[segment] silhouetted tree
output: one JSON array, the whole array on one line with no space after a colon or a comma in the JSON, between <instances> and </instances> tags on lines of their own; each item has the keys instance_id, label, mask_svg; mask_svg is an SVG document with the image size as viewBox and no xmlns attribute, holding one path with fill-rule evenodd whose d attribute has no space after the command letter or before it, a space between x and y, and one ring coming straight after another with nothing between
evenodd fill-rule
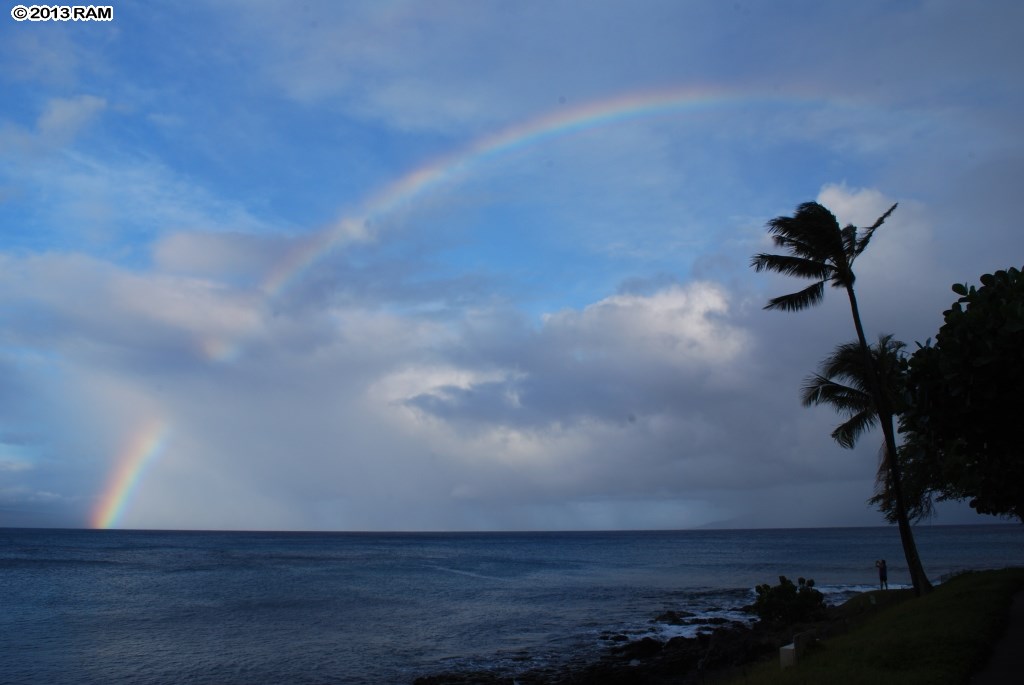
<instances>
[{"instance_id":1,"label":"silhouetted tree","mask_svg":"<svg viewBox=\"0 0 1024 685\"><path fill-rule=\"evenodd\" d=\"M846 449L853 448L860 435L878 424L878 413L871 391L870 371L858 342L840 344L833 352L820 363L818 372L807 378L802 389L802 403L806 406L828 404L838 412L847 415L848 419L838 426L830 436ZM906 344L893 339L891 334L880 335L878 342L869 348L875 369L881 378L884 390L887 394L889 408L895 412L902 372L899 354Z\"/></svg>"},{"instance_id":2,"label":"silhouetted tree","mask_svg":"<svg viewBox=\"0 0 1024 685\"><path fill-rule=\"evenodd\" d=\"M934 345L921 346L910 359L907 381L912 402L901 418L901 429L906 436L907 464L913 477L923 480L942 499L967 499L978 513L1012 516L1024 521L1024 445L1020 437L1021 411L1024 388L1024 274L1013 268L980 277L981 288L959 284L952 286L959 298L946 313Z\"/></svg>"},{"instance_id":3,"label":"silhouetted tree","mask_svg":"<svg viewBox=\"0 0 1024 685\"><path fill-rule=\"evenodd\" d=\"M770 271L815 281L805 289L771 299L765 309L799 311L820 303L824 296L826 283L845 290L848 297L859 346L869 372L870 389L884 435L890 478L890 487L896 502L897 520L902 543L915 593L919 595L931 588L920 561L903 498L893 425L891 419L893 413L874 366L864 332L854 287L855 277L852 264L866 248L875 232L897 207L895 203L873 225L862 231L850 224L841 229L835 217L828 209L816 202L800 204L794 216L779 216L767 223L775 246L785 249L789 254L757 254L752 259L752 266L757 272Z\"/></svg>"},{"instance_id":4,"label":"silhouetted tree","mask_svg":"<svg viewBox=\"0 0 1024 685\"><path fill-rule=\"evenodd\" d=\"M841 344L820 364L818 372L806 379L802 391L802 402L806 406L827 404L847 418L830 435L843 447L851 450L862 434L878 425L879 413L871 393L870 371L857 342ZM875 369L880 377L883 390L887 395L889 409L898 415L906 410L905 380L907 363L902 352L906 345L885 333L870 350ZM906 461L901 461L900 472L903 478L904 494L909 520L916 520L932 515L932 500L926 484L907 477ZM883 440L876 479L876 492L869 502L877 506L890 522L896 523L895 503L890 482L891 467L887 460L888 453ZM900 445L896 454L901 460L905 459L905 449ZM892 423L893 415L881 419Z\"/></svg>"}]
</instances>

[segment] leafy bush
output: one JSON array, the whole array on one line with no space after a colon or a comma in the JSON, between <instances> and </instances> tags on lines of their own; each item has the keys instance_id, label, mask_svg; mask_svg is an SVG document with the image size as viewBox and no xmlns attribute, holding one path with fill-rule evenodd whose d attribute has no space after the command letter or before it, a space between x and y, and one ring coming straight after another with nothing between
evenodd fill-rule
<instances>
[{"instance_id":1,"label":"leafy bush","mask_svg":"<svg viewBox=\"0 0 1024 685\"><path fill-rule=\"evenodd\" d=\"M1024 274L1020 269L1012 268L980 276L981 287L956 284L952 290L960 297L944 314L944 321L933 346L929 342L915 352L909 362L907 390L912 401L900 417L900 431L904 433L908 480L921 483L926 497L933 491L941 499L966 499L978 513L1024 519L1024 448L1020 439L1021 391L1024 383Z\"/></svg>"},{"instance_id":2,"label":"leafy bush","mask_svg":"<svg viewBox=\"0 0 1024 685\"><path fill-rule=\"evenodd\" d=\"M784 576L780 576L778 585L761 584L756 587L757 598L753 608L761 620L777 623L794 623L823 617L825 612L824 594L814 588L814 581L810 579L798 578L798 586Z\"/></svg>"}]
</instances>

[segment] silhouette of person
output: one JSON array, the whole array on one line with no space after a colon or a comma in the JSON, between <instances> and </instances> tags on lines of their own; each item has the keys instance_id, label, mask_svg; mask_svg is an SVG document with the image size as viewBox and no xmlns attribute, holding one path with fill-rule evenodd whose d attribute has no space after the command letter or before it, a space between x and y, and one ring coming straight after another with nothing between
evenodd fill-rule
<instances>
[{"instance_id":1,"label":"silhouette of person","mask_svg":"<svg viewBox=\"0 0 1024 685\"><path fill-rule=\"evenodd\" d=\"M880 589L886 590L888 589L887 574L887 568L886 561L884 559L876 561L876 566L878 570L880 585Z\"/></svg>"}]
</instances>

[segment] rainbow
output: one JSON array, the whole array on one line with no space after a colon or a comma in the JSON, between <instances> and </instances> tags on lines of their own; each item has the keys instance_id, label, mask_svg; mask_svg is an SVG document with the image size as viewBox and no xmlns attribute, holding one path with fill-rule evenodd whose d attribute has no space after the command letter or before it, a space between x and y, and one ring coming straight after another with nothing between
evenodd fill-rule
<instances>
[{"instance_id":1,"label":"rainbow","mask_svg":"<svg viewBox=\"0 0 1024 685\"><path fill-rule=\"evenodd\" d=\"M397 209L443 183L469 171L474 166L503 154L556 138L588 130L647 117L741 104L746 105L761 101L793 104L821 102L813 98L795 98L791 95L758 97L750 93L705 87L684 89L679 88L631 93L574 107L564 107L476 140L458 150L412 170L368 196L355 210L346 214L333 224L304 238L265 275L260 287L263 299L270 300L277 296L317 261L333 250L344 245L373 239L372 220ZM108 528L114 525L123 513L146 468L163 450L170 431L166 421L154 420L142 425L118 457L117 466L93 516L93 527ZM206 341L202 351L211 361L224 362L234 359L243 344L242 335L231 340L219 339Z\"/></svg>"},{"instance_id":2,"label":"rainbow","mask_svg":"<svg viewBox=\"0 0 1024 685\"><path fill-rule=\"evenodd\" d=\"M480 138L452 153L441 157L408 172L365 198L357 207L332 224L303 238L267 272L259 287L260 299L271 302L321 258L343 245L374 240L373 220L408 204L431 189L467 173L475 166L509 152L575 133L648 117L684 113L737 105L772 104L795 105L823 103L820 98L781 94L758 95L751 92L708 87L678 88L630 93L573 107L563 107ZM202 350L209 360L216 362L233 361L242 349L245 333L230 338L208 341ZM831 97L827 104L844 104Z\"/></svg>"},{"instance_id":3,"label":"rainbow","mask_svg":"<svg viewBox=\"0 0 1024 685\"><path fill-rule=\"evenodd\" d=\"M309 237L280 261L269 273L262 284L262 290L269 297L275 296L325 254L344 244L373 239L369 225L372 218L388 213L477 164L505 153L578 132L640 118L751 101L751 94L717 89L678 89L633 93L569 108L563 108L479 139L456 152L435 160L406 174L368 197L357 211Z\"/></svg>"},{"instance_id":4,"label":"rainbow","mask_svg":"<svg viewBox=\"0 0 1024 685\"><path fill-rule=\"evenodd\" d=\"M170 432L168 423L160 418L143 423L126 444L116 458L116 467L109 480L108 485L92 517L92 527L106 529L114 526L122 515L134 492L147 466L151 464L164 449Z\"/></svg>"}]
</instances>

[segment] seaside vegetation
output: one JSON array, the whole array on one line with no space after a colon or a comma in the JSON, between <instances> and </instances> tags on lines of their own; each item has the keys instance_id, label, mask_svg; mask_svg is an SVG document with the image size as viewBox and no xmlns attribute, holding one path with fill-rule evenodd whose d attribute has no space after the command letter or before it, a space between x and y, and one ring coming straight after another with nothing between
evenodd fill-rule
<instances>
[{"instance_id":1,"label":"seaside vegetation","mask_svg":"<svg viewBox=\"0 0 1024 685\"><path fill-rule=\"evenodd\" d=\"M915 601L903 601L914 596L910 590L874 591L857 596L841 607L851 627L848 632L813 644L792 667L781 669L777 657L755 666L745 673L728 681L728 685L805 685L827 683L834 685L861 685L872 681L892 685L960 685L985 666L992 645L1002 635L1013 594L1024 587L1024 568L971 572L953 578Z\"/></svg>"},{"instance_id":2,"label":"seaside vegetation","mask_svg":"<svg viewBox=\"0 0 1024 685\"><path fill-rule=\"evenodd\" d=\"M791 623L818 619L825 615L826 607L823 594L814 588L814 579L799 578L797 584L784 576L780 576L778 585L772 586L768 584L759 585L755 588L757 597L753 606L754 611L762 621Z\"/></svg>"},{"instance_id":3,"label":"seaside vegetation","mask_svg":"<svg viewBox=\"0 0 1024 685\"><path fill-rule=\"evenodd\" d=\"M981 287L955 284L952 290L961 297L944 313L945 321L933 345L931 339L907 356L904 343L882 334L869 351L890 408L898 419L903 442L897 449L906 513L912 521L931 516L934 500L966 500L980 513L1024 520L1024 455L1019 438L1018 402L1024 376L1024 277L1018 268L981 275ZM828 404L846 418L831 435L844 448L852 448L863 433L876 425L878 415L870 390L870 374L857 342L841 344L821 363L817 372L805 380L802 396L804 406ZM892 524L897 522L896 506L883 446L874 497L870 499Z\"/></svg>"},{"instance_id":4,"label":"seaside vegetation","mask_svg":"<svg viewBox=\"0 0 1024 685\"><path fill-rule=\"evenodd\" d=\"M1024 274L1015 267L980 276L980 285L954 284L951 289L960 297L944 313L944 322L933 344L927 340L903 365L908 404L900 416L900 432L906 437L899 453L905 475L913 488L910 496L926 502L929 498L967 500L978 513L1024 519L1024 456L1019 435L1020 390L1024 382Z\"/></svg>"}]
</instances>

